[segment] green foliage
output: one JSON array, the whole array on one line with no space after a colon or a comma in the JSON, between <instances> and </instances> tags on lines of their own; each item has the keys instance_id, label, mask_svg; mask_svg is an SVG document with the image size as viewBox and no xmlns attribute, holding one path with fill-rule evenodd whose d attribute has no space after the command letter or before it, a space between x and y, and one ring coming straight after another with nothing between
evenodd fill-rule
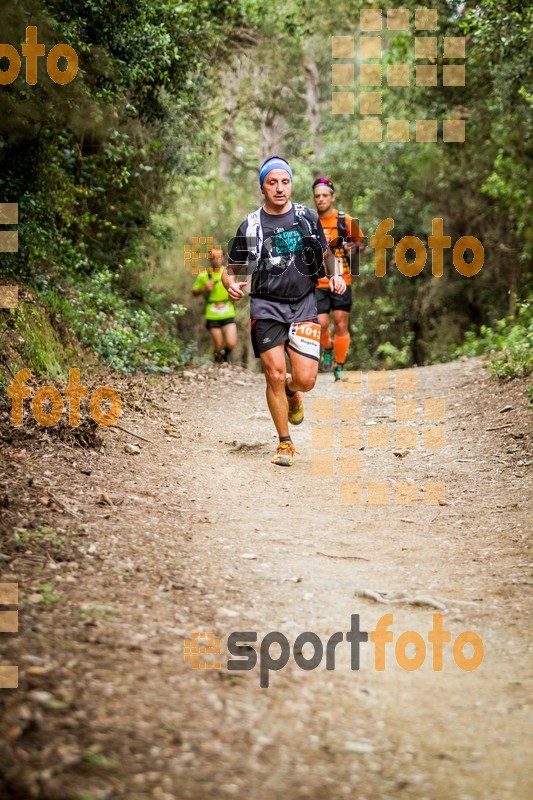
<instances>
[{"instance_id":1,"label":"green foliage","mask_svg":"<svg viewBox=\"0 0 533 800\"><path fill-rule=\"evenodd\" d=\"M53 546L54 548L63 549L70 534L60 534L48 525L44 524L39 526L36 530L30 531L23 529L13 534L15 541L24 547L33 546L41 547L42 546Z\"/></svg>"},{"instance_id":2,"label":"green foliage","mask_svg":"<svg viewBox=\"0 0 533 800\"><path fill-rule=\"evenodd\" d=\"M411 365L411 349L412 333L404 339L403 347L401 349L397 347L389 341L385 342L377 346L376 354L379 359L384 359L386 367L390 369L405 367Z\"/></svg>"},{"instance_id":3,"label":"green foliage","mask_svg":"<svg viewBox=\"0 0 533 800\"><path fill-rule=\"evenodd\" d=\"M149 372L170 371L171 367L181 366L190 356L190 348L180 345L172 334L172 326L176 317L183 315L186 309L182 306L174 303L165 311L157 311L151 306L141 307L138 301L126 298L116 291L114 276L108 268L103 268L88 277L84 282L72 289L68 305L64 309L67 318L82 341L92 346L102 359L118 371L129 372L139 369Z\"/></svg>"},{"instance_id":4,"label":"green foliage","mask_svg":"<svg viewBox=\"0 0 533 800\"><path fill-rule=\"evenodd\" d=\"M216 71L229 52L230 43L251 37L251 29L276 18L252 0L207 0L176 3L169 0L94 0L82 4L69 0L21 0L16 4L1 4L0 17L2 40L19 48L27 24L37 25L39 41L48 49L61 41L73 47L79 56L79 73L68 86L58 86L47 77L44 59L40 59L37 86L28 86L22 74L0 92L0 201L19 202L19 254L0 254L0 274L36 287L59 315L68 319L82 340L121 369L145 368L153 371L182 363L187 351L172 338L173 317L184 312L180 305L163 304L146 290L151 251L168 243L169 233L151 220L170 203L176 174L192 174L214 139L214 132L206 123L209 101L217 92ZM48 347L29 341L30 356L45 373L57 374L62 367ZM79 288L68 295L62 290L74 284ZM127 268L135 263L137 275Z\"/></svg>"},{"instance_id":5,"label":"green foliage","mask_svg":"<svg viewBox=\"0 0 533 800\"><path fill-rule=\"evenodd\" d=\"M497 3L492 0L485 0L467 13L462 26L469 39L471 51L470 61L471 91L477 101L474 106L471 124L477 135L483 133L484 145L489 144L484 155L489 169L481 190L494 201L499 211L507 217L516 242L520 262L530 265L533 254L533 230L530 207L530 188L533 176L531 155L533 144L531 125L533 66L530 54L530 37L533 24L533 5L514 0L506 0Z\"/></svg>"},{"instance_id":6,"label":"green foliage","mask_svg":"<svg viewBox=\"0 0 533 800\"><path fill-rule=\"evenodd\" d=\"M109 760L102 754L94 751L90 749L83 751L83 759L86 764L93 766L100 767L104 767L109 766Z\"/></svg>"},{"instance_id":7,"label":"green foliage","mask_svg":"<svg viewBox=\"0 0 533 800\"><path fill-rule=\"evenodd\" d=\"M40 595L40 599L37 601L41 605L52 605L60 600L60 596L53 594L53 584L50 582L46 582L35 586L32 588Z\"/></svg>"},{"instance_id":8,"label":"green foliage","mask_svg":"<svg viewBox=\"0 0 533 800\"><path fill-rule=\"evenodd\" d=\"M456 356L475 356L488 354L492 356L489 365L492 376L500 378L507 377L522 377L533 373L533 304L525 303L519 305L517 315L496 321L492 326L482 325L478 331L469 331L466 335L464 344L456 350Z\"/></svg>"},{"instance_id":9,"label":"green foliage","mask_svg":"<svg viewBox=\"0 0 533 800\"><path fill-rule=\"evenodd\" d=\"M164 0L94 0L80 5L72 0L22 0L2 24L4 41L19 44L29 17L38 27L40 39L48 48L59 40L69 44L78 52L80 68L75 80L63 88L54 84L41 68L37 87L28 87L22 76L0 94L0 162L2 170L2 195L20 203L20 255L9 260L19 275L29 277L76 269L90 271L96 263L115 268L127 258L140 259L154 212L164 207L171 195L172 181L177 173L192 173L213 136L206 125L207 101L216 91L216 66L225 60L230 40L246 31L250 24L259 24L263 16L255 3L206 0L178 4Z\"/></svg>"},{"instance_id":10,"label":"green foliage","mask_svg":"<svg viewBox=\"0 0 533 800\"><path fill-rule=\"evenodd\" d=\"M35 297L28 296L17 308L2 312L0 316L0 338L2 345L0 352L0 386L8 386L12 376L22 368L29 368L33 375L48 376L64 382L67 378L69 365L84 363L87 359L78 348L71 333L61 325L59 314L60 310L58 295L54 293L54 304L51 308L46 306Z\"/></svg>"},{"instance_id":11,"label":"green foliage","mask_svg":"<svg viewBox=\"0 0 533 800\"><path fill-rule=\"evenodd\" d=\"M498 378L527 376L533 372L533 345L522 340L515 340L510 336L507 344L503 352L494 357L491 362L491 375Z\"/></svg>"}]
</instances>

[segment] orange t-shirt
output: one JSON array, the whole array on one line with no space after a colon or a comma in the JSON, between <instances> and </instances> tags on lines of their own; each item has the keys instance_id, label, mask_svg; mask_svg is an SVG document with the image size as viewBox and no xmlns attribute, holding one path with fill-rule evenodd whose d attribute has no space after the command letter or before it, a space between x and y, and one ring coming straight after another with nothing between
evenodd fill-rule
<instances>
[{"instance_id":1,"label":"orange t-shirt","mask_svg":"<svg viewBox=\"0 0 533 800\"><path fill-rule=\"evenodd\" d=\"M328 243L333 239L339 236L337 227L338 211L334 210L330 216L326 217L318 217L321 223ZM335 257L342 259L343 267L343 276L347 285L351 285L351 279L350 264L343 247L341 247L335 250ZM353 218L346 214L345 219L347 234L351 237L352 241L359 237L363 237L363 233ZM325 289L329 289L329 278L325 277L320 279L316 288Z\"/></svg>"}]
</instances>

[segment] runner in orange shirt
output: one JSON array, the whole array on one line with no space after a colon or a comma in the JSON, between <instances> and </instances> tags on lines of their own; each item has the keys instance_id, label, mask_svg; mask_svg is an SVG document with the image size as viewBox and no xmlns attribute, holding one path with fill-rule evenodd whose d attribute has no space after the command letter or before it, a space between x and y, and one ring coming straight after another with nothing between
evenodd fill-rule
<instances>
[{"instance_id":1,"label":"runner in orange shirt","mask_svg":"<svg viewBox=\"0 0 533 800\"><path fill-rule=\"evenodd\" d=\"M334 374L336 381L340 379L350 344L349 317L352 304L350 260L349 256L364 249L366 245L362 230L358 226L357 221L343 212L332 208L336 198L333 182L323 176L313 182L313 195L318 214L328 243L340 237L339 246L334 249L334 256L342 263L343 273L347 288L343 295L332 292L326 279L320 279L315 292L317 301L318 321L321 326L322 359L321 366L324 371L331 370L334 354L335 360ZM334 332L333 343L330 334L330 312L333 313Z\"/></svg>"}]
</instances>

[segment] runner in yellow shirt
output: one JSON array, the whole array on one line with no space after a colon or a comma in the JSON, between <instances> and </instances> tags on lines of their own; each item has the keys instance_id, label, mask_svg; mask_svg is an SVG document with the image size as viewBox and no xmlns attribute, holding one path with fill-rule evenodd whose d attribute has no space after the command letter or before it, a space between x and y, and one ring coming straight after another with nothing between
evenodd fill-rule
<instances>
[{"instance_id":1,"label":"runner in yellow shirt","mask_svg":"<svg viewBox=\"0 0 533 800\"><path fill-rule=\"evenodd\" d=\"M192 288L193 295L198 296L202 295L206 298L205 312L206 326L210 333L214 349L214 363L221 363L228 362L230 354L237 342L237 329L235 321L235 310L233 302L229 298L228 293L221 280L223 272L224 259L222 248L218 247L213 247L210 252L210 259L211 265L207 272L203 272L199 274Z\"/></svg>"}]
</instances>

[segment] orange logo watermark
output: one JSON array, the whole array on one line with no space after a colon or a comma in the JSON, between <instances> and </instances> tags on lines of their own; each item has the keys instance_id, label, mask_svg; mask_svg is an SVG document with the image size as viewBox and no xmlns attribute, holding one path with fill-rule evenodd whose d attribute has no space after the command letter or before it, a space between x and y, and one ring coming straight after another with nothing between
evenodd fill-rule
<instances>
[{"instance_id":1,"label":"orange logo watermark","mask_svg":"<svg viewBox=\"0 0 533 800\"><path fill-rule=\"evenodd\" d=\"M484 247L478 238L470 235L462 236L453 245L451 236L444 234L444 218L432 218L431 234L427 238L427 247L419 236L410 235L404 236L396 242L392 233L396 221L389 217L379 222L375 232L369 239L370 246L375 250L374 263L374 273L376 277L385 277L387 273L388 250L393 251L393 263L401 274L410 278L415 277L422 273L426 266L428 258L428 247L431 252L431 272L434 278L442 278L444 273L444 251L452 249L452 259L455 270L462 276L469 278L479 273L484 265L485 255ZM220 245L213 245L213 237L192 237L192 244L184 245L184 267L191 270L192 274L197 274L204 269L199 265L203 258L206 262L212 252L221 250ZM252 236L243 253L242 263L232 264L233 275L247 276L248 268L248 248L255 248L256 240ZM360 251L347 255L349 262L351 275L357 278L360 274ZM330 241L330 248L338 249L356 240L359 235L352 232L346 241L342 236L335 237L334 247ZM231 238L226 245L226 252L231 252L236 238ZM352 231L358 231L359 220L351 219ZM303 237L304 244L312 240L308 237ZM270 241L275 242L275 234Z\"/></svg>"},{"instance_id":2,"label":"orange logo watermark","mask_svg":"<svg viewBox=\"0 0 533 800\"><path fill-rule=\"evenodd\" d=\"M76 51L67 44L57 44L49 50L46 61L47 72L52 81L61 85L65 85L71 82L76 77L78 70L78 57ZM26 42L21 47L22 54L26 60L26 66L25 75L27 84L34 86L37 82L38 58L45 56L46 52L45 45L38 42L37 26L27 26L26 31ZM21 56L14 46L7 44L0 44L0 59L7 59L9 66L5 69L0 69L0 85L8 85L14 82L20 73L22 65ZM66 69L59 69L60 59L64 59L66 63Z\"/></svg>"},{"instance_id":3,"label":"orange logo watermark","mask_svg":"<svg viewBox=\"0 0 533 800\"><path fill-rule=\"evenodd\" d=\"M193 632L191 640L185 640L184 647L184 660L190 662L190 666L194 669L220 669L222 664L218 661L209 661L204 658L208 655L220 655L222 651L221 648L221 640L214 637L212 633L204 632Z\"/></svg>"},{"instance_id":4,"label":"orange logo watermark","mask_svg":"<svg viewBox=\"0 0 533 800\"><path fill-rule=\"evenodd\" d=\"M434 143L440 140L445 143L464 143L466 136L466 124L464 119L383 119L384 110L383 101L385 93L391 98L400 87L420 87L424 91L441 86L440 91L466 86L466 37L439 35L438 22L438 10L424 7L380 9L367 7L360 10L359 32L355 35L341 35L331 37L331 85L342 90L332 92L332 115L352 115L359 112L359 141L364 142L401 142ZM393 42L396 37L403 40L397 51L402 53L402 63L390 63ZM403 105L397 101L392 107L399 108ZM388 30L383 33L384 21Z\"/></svg>"},{"instance_id":5,"label":"orange logo watermark","mask_svg":"<svg viewBox=\"0 0 533 800\"><path fill-rule=\"evenodd\" d=\"M18 203L0 203L0 226L14 226L18 225ZM13 253L18 252L18 232L11 230L0 230L0 252Z\"/></svg>"},{"instance_id":6,"label":"orange logo watermark","mask_svg":"<svg viewBox=\"0 0 533 800\"><path fill-rule=\"evenodd\" d=\"M9 309L18 307L19 299L19 287L15 285L0 285L0 309ZM1 246L0 251L1 253Z\"/></svg>"},{"instance_id":7,"label":"orange logo watermark","mask_svg":"<svg viewBox=\"0 0 533 800\"><path fill-rule=\"evenodd\" d=\"M0 664L0 689L13 689L18 687L19 677L17 665L6 665ZM14 634L18 633L18 610L0 610L0 633ZM0 606L18 606L18 583L0 583Z\"/></svg>"},{"instance_id":8,"label":"orange logo watermark","mask_svg":"<svg viewBox=\"0 0 533 800\"><path fill-rule=\"evenodd\" d=\"M209 259L212 254L222 255L222 249L221 245L214 243L214 236L196 236L191 238L191 244L184 244L184 267L191 270L191 274L197 274L207 268ZM201 260L207 262L204 269L200 265Z\"/></svg>"},{"instance_id":9,"label":"orange logo watermark","mask_svg":"<svg viewBox=\"0 0 533 800\"><path fill-rule=\"evenodd\" d=\"M413 368L395 371L383 370L366 372L346 371L340 384L340 398L313 398L312 411L312 476L319 478L332 478L332 490L340 493L340 503L344 505L358 505L381 506L395 504L400 506L414 504L422 500L425 504L438 505L446 503L444 482L425 481L420 486L414 481L399 478L374 480L362 479L364 469L363 452L373 455L390 449L400 461L418 448L428 451L446 447L445 398L434 397L421 399L417 395L417 373ZM372 418L379 412L387 418L387 422Z\"/></svg>"},{"instance_id":10,"label":"orange logo watermark","mask_svg":"<svg viewBox=\"0 0 533 800\"><path fill-rule=\"evenodd\" d=\"M61 393L55 387L47 385L40 388L36 391L31 401L31 407L34 418L41 425L48 427L55 425L63 415L64 403ZM90 397L90 416L97 424L108 427L114 424L121 414L121 402L119 394L112 388L108 386L98 386L92 393ZM23 424L24 414L24 399L30 398L31 390L25 383L30 380L31 374L30 369L26 368L19 371L14 377L12 382L7 389L7 395L11 400L11 419L13 426L19 427ZM69 402L69 424L73 427L80 426L80 399L89 397L88 386L80 385L80 369L69 369L69 383L65 388L64 393ZM102 405L105 401L109 405L109 411L102 410ZM45 411L45 402L48 407Z\"/></svg>"}]
</instances>

